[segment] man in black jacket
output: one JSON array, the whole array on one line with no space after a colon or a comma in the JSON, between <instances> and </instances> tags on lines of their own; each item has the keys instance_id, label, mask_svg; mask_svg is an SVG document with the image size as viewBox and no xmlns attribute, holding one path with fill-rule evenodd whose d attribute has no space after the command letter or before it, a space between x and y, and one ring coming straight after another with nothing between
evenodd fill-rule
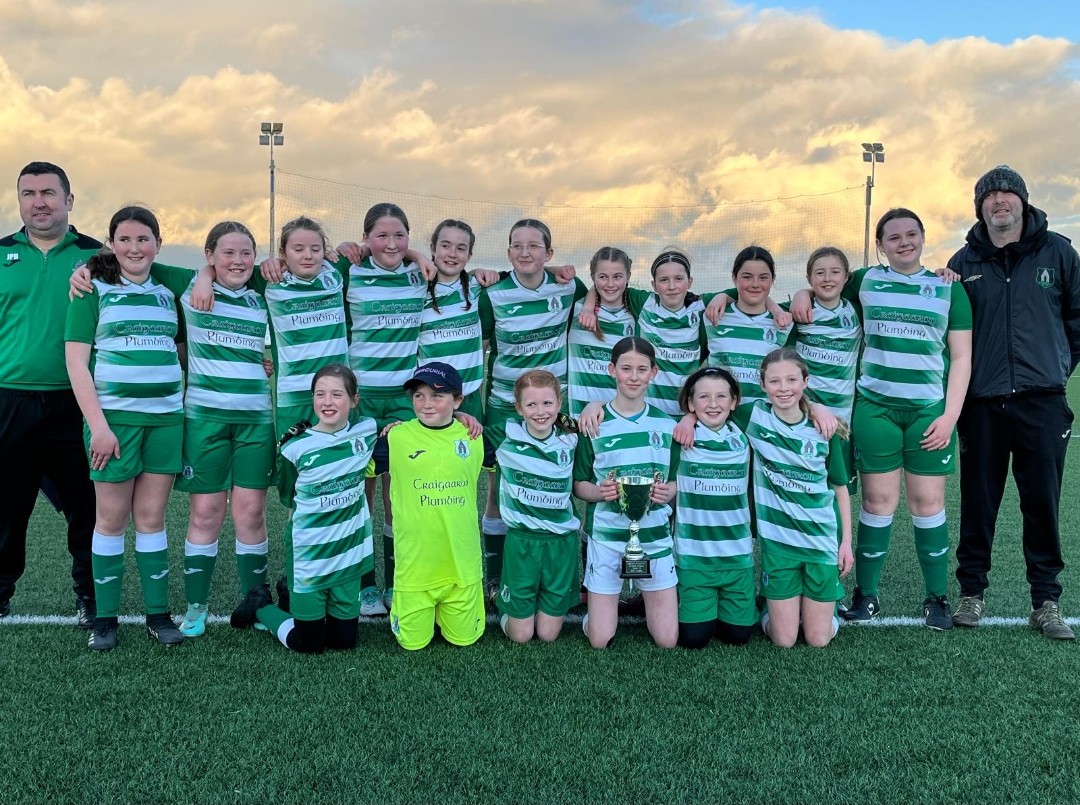
<instances>
[{"instance_id":1,"label":"man in black jacket","mask_svg":"<svg viewBox=\"0 0 1080 805\"><path fill-rule=\"evenodd\" d=\"M1049 638L1073 639L1074 634L1062 616L1058 603L1062 590L1057 578L1063 567L1059 530L1059 505L1065 456L1072 430L1073 415L1065 398L1065 384L1080 359L1080 258L1068 239L1047 229L1046 213L1029 205L1027 188L1021 175L1002 164L982 176L975 185L976 223L967 235L966 244L949 260L949 268L961 276L973 310L973 353L971 383L959 422L961 482L961 517L957 575L961 596L952 619L957 626L976 626L984 614L995 526L1011 458L1023 522L1023 545L1032 604L1029 625Z\"/></svg>"}]
</instances>

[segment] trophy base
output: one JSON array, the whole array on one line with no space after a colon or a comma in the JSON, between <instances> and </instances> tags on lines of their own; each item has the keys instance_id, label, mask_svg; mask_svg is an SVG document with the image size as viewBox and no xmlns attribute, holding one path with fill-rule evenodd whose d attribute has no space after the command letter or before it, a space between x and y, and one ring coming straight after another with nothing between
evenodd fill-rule
<instances>
[{"instance_id":1,"label":"trophy base","mask_svg":"<svg viewBox=\"0 0 1080 805\"><path fill-rule=\"evenodd\" d=\"M651 567L651 560L647 557L630 559L623 556L621 567L620 579L647 579L652 578Z\"/></svg>"}]
</instances>

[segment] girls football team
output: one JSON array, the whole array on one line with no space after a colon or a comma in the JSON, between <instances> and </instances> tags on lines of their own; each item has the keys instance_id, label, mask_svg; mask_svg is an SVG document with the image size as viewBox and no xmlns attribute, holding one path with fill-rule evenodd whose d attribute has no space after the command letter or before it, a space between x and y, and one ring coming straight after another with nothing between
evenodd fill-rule
<instances>
[{"instance_id":1,"label":"girls football team","mask_svg":"<svg viewBox=\"0 0 1080 805\"><path fill-rule=\"evenodd\" d=\"M552 273L552 232L538 219L519 220L510 229L507 274L466 273L476 237L467 223L448 218L430 236L432 265L409 249L409 222L401 208L384 202L365 216L363 247L344 243L335 263L320 225L303 216L282 227L279 264L254 272L255 238L236 221L217 224L206 239L206 265L197 273L154 263L161 241L157 220L145 208L124 207L110 221L108 248L75 276L67 332L68 371L86 422L86 445L99 497L93 556L99 615L88 645L99 651L116 647L126 524L132 518L149 635L168 646L204 634L212 573L226 512L233 514L242 602L231 614L232 626L270 629L288 648L309 653L356 646L358 615L386 613L401 646L421 649L438 633L459 646L476 642L483 630L483 577L508 639L555 641L584 581L589 603L581 625L592 647L606 648L615 637L630 528L619 478L650 478L649 506L637 524L649 572L630 583L642 592L647 630L659 647L746 644L759 628L776 646L827 645L841 620L868 620L878 612L878 585L901 478L905 480L926 587L925 624L935 630L951 627L943 580L948 544L942 498L970 364L970 315L964 291L921 267L922 222L908 210L891 210L877 226L877 245L889 264L851 273L843 251L822 246L807 261L808 290L795 295L790 317L769 298L777 267L767 249L749 246L735 258L731 307L691 294L690 256L669 246L651 263L652 292L628 288L632 262L626 251L604 246L589 263L593 290ZM188 610L178 629L168 613L164 511L174 475L191 500L184 564ZM275 480L289 515L276 605L267 578L266 490ZM384 476L384 587L375 587L371 512L377 472ZM853 551L849 488L855 455L863 486L857 549ZM482 547L475 493L481 469L491 470ZM843 610L840 577L855 567L858 584L851 609ZM400 564L395 570L392 501L399 507ZM486 423L481 441L465 427L473 417ZM263 339L269 333L272 361L263 362Z\"/></svg>"}]
</instances>

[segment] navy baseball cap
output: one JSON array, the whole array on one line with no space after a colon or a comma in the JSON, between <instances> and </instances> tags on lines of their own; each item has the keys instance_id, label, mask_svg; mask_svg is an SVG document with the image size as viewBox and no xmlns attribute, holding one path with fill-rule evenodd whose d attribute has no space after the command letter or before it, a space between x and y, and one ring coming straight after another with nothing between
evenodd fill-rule
<instances>
[{"instance_id":1,"label":"navy baseball cap","mask_svg":"<svg viewBox=\"0 0 1080 805\"><path fill-rule=\"evenodd\" d=\"M448 392L461 395L463 388L462 379L455 368L445 363L439 362L432 362L416 368L413 377L403 384L404 390L413 391L417 385L425 384L438 392Z\"/></svg>"}]
</instances>

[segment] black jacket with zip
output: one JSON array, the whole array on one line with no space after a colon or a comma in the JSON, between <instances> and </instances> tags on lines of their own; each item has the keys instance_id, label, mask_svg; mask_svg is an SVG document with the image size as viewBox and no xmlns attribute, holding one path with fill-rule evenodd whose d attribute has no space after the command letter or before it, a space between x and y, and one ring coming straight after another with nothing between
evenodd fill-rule
<instances>
[{"instance_id":1,"label":"black jacket with zip","mask_svg":"<svg viewBox=\"0 0 1080 805\"><path fill-rule=\"evenodd\" d=\"M966 244L949 261L947 266L961 277L973 308L973 358L968 397L981 398L1036 393L1063 392L1069 376L1080 361L1080 257L1068 238L1048 230L1046 213L1029 205L1020 241L999 248L991 242L984 221L977 222L967 235Z\"/></svg>"}]
</instances>

